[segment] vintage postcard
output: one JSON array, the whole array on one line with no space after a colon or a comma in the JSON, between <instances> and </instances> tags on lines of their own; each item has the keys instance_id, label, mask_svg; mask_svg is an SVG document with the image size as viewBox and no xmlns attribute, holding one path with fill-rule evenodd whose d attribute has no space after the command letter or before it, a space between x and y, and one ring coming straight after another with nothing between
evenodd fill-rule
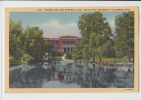
<instances>
[{"instance_id":1,"label":"vintage postcard","mask_svg":"<svg viewBox=\"0 0 141 100\"><path fill-rule=\"evenodd\" d=\"M137 6L125 6L121 7L115 6L117 7L56 7L34 8L6 8L5 11L5 41L6 45L5 46L6 50L5 57L5 93L16 93L35 92L39 93L58 92L138 92L139 83L139 60L138 56L139 54L139 43L138 39L139 35L139 14Z\"/></svg>"}]
</instances>

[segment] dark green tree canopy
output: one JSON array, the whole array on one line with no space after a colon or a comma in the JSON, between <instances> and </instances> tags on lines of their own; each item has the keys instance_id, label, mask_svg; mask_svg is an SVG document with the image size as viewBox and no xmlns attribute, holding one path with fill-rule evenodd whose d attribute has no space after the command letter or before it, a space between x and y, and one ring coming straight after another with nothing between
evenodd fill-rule
<instances>
[{"instance_id":1,"label":"dark green tree canopy","mask_svg":"<svg viewBox=\"0 0 141 100\"><path fill-rule=\"evenodd\" d=\"M129 56L129 57L134 55L134 12L130 12L132 11L129 12L125 12L121 15L116 17L115 23L116 27L115 26L116 40L115 47L116 51L116 55L121 57L124 56Z\"/></svg>"},{"instance_id":2,"label":"dark green tree canopy","mask_svg":"<svg viewBox=\"0 0 141 100\"><path fill-rule=\"evenodd\" d=\"M77 51L81 51L82 52L82 56L86 63L88 62L91 57L91 55L93 55L93 59L94 58L96 54L100 56L99 57L101 60L101 56L104 54L104 50L108 50L106 49L107 47L105 46L109 46L109 42L107 41L111 40L112 32L108 22L106 22L106 18L104 17L102 13L98 12L93 13L83 14L79 17L78 25L79 31L80 29L80 33L82 37L82 38L79 42L79 44L82 44L82 49L80 50L79 47L79 45L75 45L78 46L78 47L74 48L79 50L74 50Z\"/></svg>"},{"instance_id":3,"label":"dark green tree canopy","mask_svg":"<svg viewBox=\"0 0 141 100\"><path fill-rule=\"evenodd\" d=\"M10 25L9 29L9 33L12 34L16 34L17 36L21 34L22 34L23 30L22 26L22 22L21 21L17 22L17 23L13 21L10 19L10 24L8 25Z\"/></svg>"},{"instance_id":4,"label":"dark green tree canopy","mask_svg":"<svg viewBox=\"0 0 141 100\"><path fill-rule=\"evenodd\" d=\"M104 17L102 13L98 12L94 12L96 13L81 14L83 15L79 17L78 26L79 29L82 36L83 37L90 38L90 34L91 32L95 32L97 34L103 35L107 37L107 38L111 36L112 34L112 32L108 22L106 22L106 18Z\"/></svg>"},{"instance_id":5,"label":"dark green tree canopy","mask_svg":"<svg viewBox=\"0 0 141 100\"><path fill-rule=\"evenodd\" d=\"M42 57L45 51L46 52L51 52L51 44L44 41L42 35L43 37L43 31L38 27L32 27L26 26L28 27L24 30L23 30L21 21L17 22L17 23L11 20L10 19L9 30L9 50L10 56L14 58L15 60L20 61L22 59L24 59L26 61L30 61L30 59L34 60L38 60L43 58Z\"/></svg>"}]
</instances>

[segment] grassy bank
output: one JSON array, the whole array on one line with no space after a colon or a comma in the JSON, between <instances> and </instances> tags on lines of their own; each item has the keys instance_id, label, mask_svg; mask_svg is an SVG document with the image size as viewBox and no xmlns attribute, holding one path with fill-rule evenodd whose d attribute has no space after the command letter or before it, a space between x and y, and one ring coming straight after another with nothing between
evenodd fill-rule
<instances>
[{"instance_id":1,"label":"grassy bank","mask_svg":"<svg viewBox=\"0 0 141 100\"><path fill-rule=\"evenodd\" d=\"M102 57L101 60L103 62L118 62L129 61L128 57L126 56L125 56L121 58L110 58ZM95 57L95 62L100 62L99 58L97 57ZM89 61L89 62L93 62L93 57L91 57ZM133 58L129 58L131 59L132 62L133 60ZM75 60L73 59L66 59L69 60ZM83 59L80 60L83 62ZM78 61L79 61L79 60L78 59Z\"/></svg>"},{"instance_id":2,"label":"grassy bank","mask_svg":"<svg viewBox=\"0 0 141 100\"><path fill-rule=\"evenodd\" d=\"M129 61L127 56L125 56L121 58L101 58L102 62L118 62ZM100 62L99 58L97 56L95 59L96 62ZM88 61L92 62L93 60L93 58L89 58L91 59ZM131 58L131 60L132 62L133 58Z\"/></svg>"},{"instance_id":3,"label":"grassy bank","mask_svg":"<svg viewBox=\"0 0 141 100\"><path fill-rule=\"evenodd\" d=\"M20 64L27 63L29 62L25 60L25 61L21 59L15 59L14 57L10 57L9 59L9 63L12 64ZM62 61L62 57L58 56L54 58L51 59L54 61ZM32 62L38 62L36 61L32 60L34 61Z\"/></svg>"}]
</instances>

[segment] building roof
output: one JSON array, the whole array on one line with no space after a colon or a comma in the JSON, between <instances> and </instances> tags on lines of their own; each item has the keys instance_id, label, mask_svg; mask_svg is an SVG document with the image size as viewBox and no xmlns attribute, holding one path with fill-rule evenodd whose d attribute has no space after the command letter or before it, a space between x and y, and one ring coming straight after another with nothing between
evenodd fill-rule
<instances>
[{"instance_id":1,"label":"building roof","mask_svg":"<svg viewBox=\"0 0 141 100\"><path fill-rule=\"evenodd\" d=\"M42 38L45 40L59 40L59 38Z\"/></svg>"},{"instance_id":2,"label":"building roof","mask_svg":"<svg viewBox=\"0 0 141 100\"><path fill-rule=\"evenodd\" d=\"M76 36L62 36L58 38L62 39L78 39L78 37Z\"/></svg>"},{"instance_id":3,"label":"building roof","mask_svg":"<svg viewBox=\"0 0 141 100\"><path fill-rule=\"evenodd\" d=\"M66 39L78 39L78 37L76 36L62 36L58 38L42 38L45 40L53 40Z\"/></svg>"}]
</instances>

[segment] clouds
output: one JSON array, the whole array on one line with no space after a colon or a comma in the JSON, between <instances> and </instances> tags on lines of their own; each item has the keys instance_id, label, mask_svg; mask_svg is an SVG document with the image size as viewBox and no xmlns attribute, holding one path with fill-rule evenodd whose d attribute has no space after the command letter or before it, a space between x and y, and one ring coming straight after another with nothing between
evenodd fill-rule
<instances>
[{"instance_id":1,"label":"clouds","mask_svg":"<svg viewBox=\"0 0 141 100\"><path fill-rule=\"evenodd\" d=\"M110 21L109 25L110 25L113 35L115 31L115 20L111 20L113 21Z\"/></svg>"},{"instance_id":2,"label":"clouds","mask_svg":"<svg viewBox=\"0 0 141 100\"><path fill-rule=\"evenodd\" d=\"M49 22L42 24L46 27L52 28L61 29L73 28L77 28L77 24L72 22L71 22L67 24L61 24L59 21L55 20L50 20Z\"/></svg>"},{"instance_id":3,"label":"clouds","mask_svg":"<svg viewBox=\"0 0 141 100\"><path fill-rule=\"evenodd\" d=\"M20 20L22 21L22 25L25 30L27 26L34 27L38 27L43 30L43 36L46 37L52 37L52 38L61 36L65 35L69 35L80 36L80 31L78 29L77 23L79 19L80 18L78 17L87 12L41 12L43 13L35 12L14 12L10 13L10 19L14 20L12 21L18 22ZM103 16L107 18L106 19L109 24L111 28L113 33L114 33L115 29L115 24L114 19L115 21L115 16L121 15L124 12L102 12ZM89 13L88 11L87 13Z\"/></svg>"},{"instance_id":4,"label":"clouds","mask_svg":"<svg viewBox=\"0 0 141 100\"><path fill-rule=\"evenodd\" d=\"M43 23L34 25L29 25L32 26L37 26L41 28L39 29L42 29L44 33L43 32L43 37L48 38L59 38L60 36L64 36L68 35L81 37L80 32L78 29L77 22L76 23L74 22L64 23L54 19L50 19L52 20L49 20ZM113 35L115 31L115 20L111 20L110 19L109 24L110 25Z\"/></svg>"},{"instance_id":5,"label":"clouds","mask_svg":"<svg viewBox=\"0 0 141 100\"><path fill-rule=\"evenodd\" d=\"M44 23L41 25L44 31L44 33L43 37L52 38L58 38L60 36L69 35L80 36L77 25L77 23L72 22L66 23L64 24L60 22L57 20L52 19L52 20L47 21L49 22Z\"/></svg>"},{"instance_id":6,"label":"clouds","mask_svg":"<svg viewBox=\"0 0 141 100\"><path fill-rule=\"evenodd\" d=\"M44 23L42 23L41 27L42 27L44 32L43 37L50 38L57 38L61 36L69 35L81 37L80 32L78 29L77 23L72 22L63 24L64 23L62 23L57 20L54 19L50 20L48 22ZM111 20L109 23L109 24L111 28L113 34L115 30L115 20Z\"/></svg>"}]
</instances>

